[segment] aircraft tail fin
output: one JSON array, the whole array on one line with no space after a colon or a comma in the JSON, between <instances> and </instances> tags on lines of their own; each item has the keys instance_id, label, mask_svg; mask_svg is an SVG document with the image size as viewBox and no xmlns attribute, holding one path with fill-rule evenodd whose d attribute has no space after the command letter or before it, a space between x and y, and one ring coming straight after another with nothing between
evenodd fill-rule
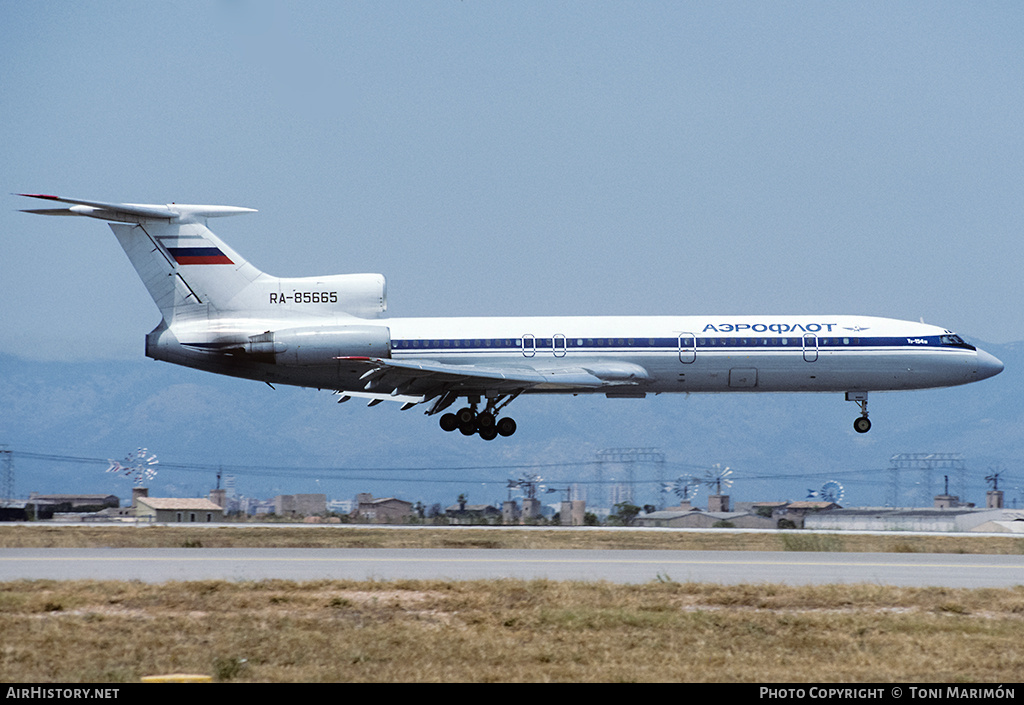
<instances>
[{"instance_id":1,"label":"aircraft tail fin","mask_svg":"<svg viewBox=\"0 0 1024 705\"><path fill-rule=\"evenodd\" d=\"M162 205L115 203L69 199L43 194L17 194L70 204L67 208L35 209L24 212L46 215L83 216L108 221L118 240L166 320L186 312L193 314L202 312L197 308L228 310L237 307L236 297L264 274L222 241L206 227L206 218L255 213L254 209L226 206L172 204Z\"/></svg>"}]
</instances>

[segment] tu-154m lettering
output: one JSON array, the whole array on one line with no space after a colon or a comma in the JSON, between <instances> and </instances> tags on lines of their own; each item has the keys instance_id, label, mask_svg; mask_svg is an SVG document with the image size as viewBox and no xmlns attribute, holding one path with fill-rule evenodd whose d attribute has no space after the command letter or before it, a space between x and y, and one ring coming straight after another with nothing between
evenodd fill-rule
<instances>
[{"instance_id":1,"label":"tu-154m lettering","mask_svg":"<svg viewBox=\"0 0 1024 705\"><path fill-rule=\"evenodd\" d=\"M86 201L39 194L19 194L70 205L25 211L45 215L78 215L106 220L162 313L161 323L145 338L147 357L212 372L261 381L335 390L343 401L360 396L372 405L393 400L406 409L421 405L429 416L439 414L441 428L490 440L515 433L515 420L500 413L521 394L597 394L638 399L649 394L705 392L841 392L861 409L853 425L860 434L869 431L868 392L946 387L978 381L1000 373L1003 363L946 329L920 323L874 317L843 315L715 316L576 316L556 317L386 318L385 278L379 274L347 274L278 279L259 270L207 229L208 218L255 212L246 208L181 204L155 205ZM441 414L461 400L457 412Z\"/></svg>"}]
</instances>

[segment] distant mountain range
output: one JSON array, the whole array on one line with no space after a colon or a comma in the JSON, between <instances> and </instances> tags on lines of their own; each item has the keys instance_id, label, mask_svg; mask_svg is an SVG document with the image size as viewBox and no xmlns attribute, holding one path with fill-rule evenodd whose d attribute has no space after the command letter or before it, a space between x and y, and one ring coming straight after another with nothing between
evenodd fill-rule
<instances>
[{"instance_id":1,"label":"distant mountain range","mask_svg":"<svg viewBox=\"0 0 1024 705\"><path fill-rule=\"evenodd\" d=\"M857 408L840 394L668 395L641 400L612 400L596 397L521 397L507 409L520 425L516 436L489 441L441 431L435 419L385 403L369 410L357 399L339 406L331 392L278 387L228 378L151 361L38 362L0 354L0 440L12 453L16 496L26 497L30 491L130 494L130 479L106 473L105 459L121 459L139 447L146 447L160 459L158 476L150 485L153 496L201 496L215 485L218 468L236 477L237 490L250 497L320 491L335 499L349 499L359 492L448 505L462 492L474 503L498 503L507 497L506 480L529 474L541 475L548 490L576 487L592 506L612 502L611 485L635 479L635 503L675 504L676 496L659 494L659 487L681 476L702 476L715 464L732 469L734 500L802 499L830 479L844 484L844 505L882 505L894 497L890 458L899 453L961 453L965 472L951 472L950 489L965 501L984 503L985 476L997 471L1008 502L1024 502L1024 343L979 345L1005 362L1006 371L992 379L959 388L871 395L872 430L863 436L852 431ZM898 505L920 504L944 488L941 470L904 472L900 479ZM597 463L598 451L606 449L659 449L665 462ZM564 494L552 491L544 499L557 502Z\"/></svg>"}]
</instances>

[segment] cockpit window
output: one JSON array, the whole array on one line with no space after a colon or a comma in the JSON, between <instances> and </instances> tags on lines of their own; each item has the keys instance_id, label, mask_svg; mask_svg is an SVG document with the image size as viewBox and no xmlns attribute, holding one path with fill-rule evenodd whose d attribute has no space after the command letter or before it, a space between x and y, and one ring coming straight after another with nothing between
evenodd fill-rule
<instances>
[{"instance_id":1,"label":"cockpit window","mask_svg":"<svg viewBox=\"0 0 1024 705\"><path fill-rule=\"evenodd\" d=\"M940 343L943 345L953 346L965 348L971 350L975 350L974 346L967 343L958 335L949 333L940 336Z\"/></svg>"}]
</instances>

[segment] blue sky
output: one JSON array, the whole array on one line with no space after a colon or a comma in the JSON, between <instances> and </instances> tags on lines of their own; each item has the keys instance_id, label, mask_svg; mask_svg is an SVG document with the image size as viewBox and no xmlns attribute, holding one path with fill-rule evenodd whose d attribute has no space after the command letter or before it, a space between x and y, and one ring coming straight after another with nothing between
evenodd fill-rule
<instances>
[{"instance_id":1,"label":"blue sky","mask_svg":"<svg viewBox=\"0 0 1024 705\"><path fill-rule=\"evenodd\" d=\"M388 278L390 315L857 313L927 321L989 344L1022 341L1024 182L1024 6L1010 2L302 2L0 2L0 235L0 353L42 361L142 360L144 338L160 317L106 225L95 220L43 218L17 212L39 204L8 194L28 191L107 201L209 203L257 208L260 213L213 222L216 232L258 267L279 276L381 271ZM729 448L687 446L686 429L705 421L742 434L717 401L657 400L634 419L603 400L580 402L558 439L542 433L535 418L561 419L565 401L517 402L521 432L501 449L440 434L433 420L373 410L308 401L295 390L286 408L309 408L308 441L296 442L293 455L324 441L330 448L304 462L466 462L499 456L511 462L552 456L591 459L602 444L664 447L674 462L735 464ZM763 461L783 470L799 463L809 435L836 448L807 455L803 463L885 467L892 453L918 451L892 417L861 439L849 427L856 411L838 396L825 401L749 400L751 429L783 405L793 422ZM181 385L209 385L209 404L268 404L265 387L179 370ZM251 433L254 456L270 452L279 437ZM120 457L135 448L123 441L87 453ZM187 448L198 456L225 440L214 435ZM749 448L738 460L749 468L762 460ZM813 434L801 424L828 408ZM168 429L182 417L176 407L167 411ZM20 443L7 423L1 442ZM184 449L154 449L169 461ZM872 405L882 419L887 400Z\"/></svg>"},{"instance_id":2,"label":"blue sky","mask_svg":"<svg viewBox=\"0 0 1024 705\"><path fill-rule=\"evenodd\" d=\"M1024 157L1019 115L1024 114L1024 9L1015 3L306 2L0 2L0 159L8 192L30 191L104 200L217 203L258 208L259 214L216 222L216 231L260 268L281 276L379 270L388 277L391 315L461 315L651 313L862 313L928 321L990 343L1024 340L1020 187ZM26 356L132 358L158 315L106 227L97 221L35 218L16 211L33 203L5 195L0 224L7 242L0 266L3 324L0 351Z\"/></svg>"}]
</instances>

